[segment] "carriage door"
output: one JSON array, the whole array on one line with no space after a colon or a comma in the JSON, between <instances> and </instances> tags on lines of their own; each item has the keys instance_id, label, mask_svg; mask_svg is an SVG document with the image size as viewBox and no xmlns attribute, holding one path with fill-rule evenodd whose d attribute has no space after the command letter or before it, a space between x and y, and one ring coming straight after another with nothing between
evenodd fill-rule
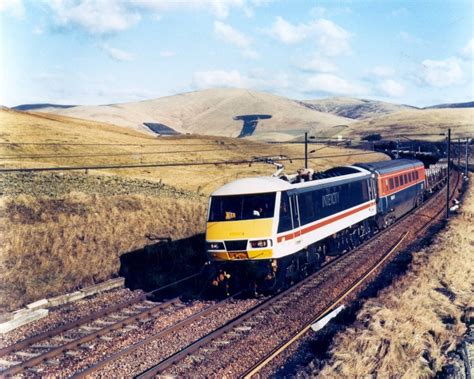
<instances>
[{"instance_id":1,"label":"carriage door","mask_svg":"<svg viewBox=\"0 0 474 379\"><path fill-rule=\"evenodd\" d=\"M295 241L297 244L301 243L301 233L299 229L300 227L300 218L298 202L298 196L295 194L291 194L290 197L293 224L294 232L294 237Z\"/></svg>"}]
</instances>

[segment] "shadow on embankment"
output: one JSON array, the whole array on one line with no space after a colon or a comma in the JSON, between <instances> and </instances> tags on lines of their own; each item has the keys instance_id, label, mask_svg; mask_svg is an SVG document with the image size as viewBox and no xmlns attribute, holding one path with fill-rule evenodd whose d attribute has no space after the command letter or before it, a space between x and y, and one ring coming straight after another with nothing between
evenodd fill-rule
<instances>
[{"instance_id":1,"label":"shadow on embankment","mask_svg":"<svg viewBox=\"0 0 474 379\"><path fill-rule=\"evenodd\" d=\"M141 289L147 292L176 281L184 277L191 275L200 271L206 261L206 257L204 248L205 244L205 239L204 234L198 234L184 239L173 241L163 241L148 245L143 248L124 254L120 258L120 275L125 278L125 286L133 290Z\"/></svg>"}]
</instances>

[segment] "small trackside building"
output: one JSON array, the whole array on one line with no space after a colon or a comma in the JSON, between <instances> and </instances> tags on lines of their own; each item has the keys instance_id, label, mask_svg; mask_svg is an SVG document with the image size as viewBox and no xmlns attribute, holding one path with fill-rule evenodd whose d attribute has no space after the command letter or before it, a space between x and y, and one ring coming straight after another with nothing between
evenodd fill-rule
<instances>
[{"instance_id":1,"label":"small trackside building","mask_svg":"<svg viewBox=\"0 0 474 379\"><path fill-rule=\"evenodd\" d=\"M425 183L425 171L423 163L417 160L401 159L396 160L357 164L356 166L364 168L375 174L377 186L377 222L381 228L391 224L397 219L415 207L422 203Z\"/></svg>"}]
</instances>

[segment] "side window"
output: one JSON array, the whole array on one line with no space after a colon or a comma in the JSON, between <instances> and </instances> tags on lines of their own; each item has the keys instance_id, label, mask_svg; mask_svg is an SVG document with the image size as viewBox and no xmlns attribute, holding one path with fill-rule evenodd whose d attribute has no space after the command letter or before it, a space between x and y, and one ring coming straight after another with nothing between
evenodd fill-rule
<instances>
[{"instance_id":1,"label":"side window","mask_svg":"<svg viewBox=\"0 0 474 379\"><path fill-rule=\"evenodd\" d=\"M395 184L394 185L394 180L395 179L391 178L389 180L389 187L391 191L393 189Z\"/></svg>"},{"instance_id":2,"label":"side window","mask_svg":"<svg viewBox=\"0 0 474 379\"><path fill-rule=\"evenodd\" d=\"M409 182L408 177L408 175L406 174L404 174L405 183L408 183Z\"/></svg>"},{"instance_id":3,"label":"side window","mask_svg":"<svg viewBox=\"0 0 474 379\"><path fill-rule=\"evenodd\" d=\"M305 192L307 193L300 194L299 197L299 203L301 218L301 224L304 225L309 223L315 220L316 218L316 208L314 204L313 203L312 193L310 192Z\"/></svg>"},{"instance_id":4,"label":"side window","mask_svg":"<svg viewBox=\"0 0 474 379\"><path fill-rule=\"evenodd\" d=\"M398 187L399 185L399 177L398 176L394 178L395 180L395 187Z\"/></svg>"},{"instance_id":5,"label":"side window","mask_svg":"<svg viewBox=\"0 0 474 379\"><path fill-rule=\"evenodd\" d=\"M290 205L288 194L286 192L282 192L281 195L279 218L278 233L290 230L292 229L292 223Z\"/></svg>"},{"instance_id":6,"label":"side window","mask_svg":"<svg viewBox=\"0 0 474 379\"><path fill-rule=\"evenodd\" d=\"M415 177L418 181L419 176L418 175L418 171L415 171Z\"/></svg>"},{"instance_id":7,"label":"side window","mask_svg":"<svg viewBox=\"0 0 474 379\"><path fill-rule=\"evenodd\" d=\"M369 181L367 180L360 182L362 194L362 198L364 202L368 201L370 199L369 194ZM387 189L388 187L388 179L387 182Z\"/></svg>"}]
</instances>

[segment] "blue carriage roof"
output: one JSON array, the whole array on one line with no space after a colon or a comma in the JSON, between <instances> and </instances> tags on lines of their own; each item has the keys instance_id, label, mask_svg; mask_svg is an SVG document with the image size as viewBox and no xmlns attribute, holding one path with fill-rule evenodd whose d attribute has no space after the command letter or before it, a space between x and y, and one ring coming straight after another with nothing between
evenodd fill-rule
<instances>
[{"instance_id":1,"label":"blue carriage roof","mask_svg":"<svg viewBox=\"0 0 474 379\"><path fill-rule=\"evenodd\" d=\"M396 159L392 160L384 161L365 163L358 163L353 166L364 168L370 171L375 171L382 174L385 173L402 170L403 169L413 168L423 166L422 162L417 160L403 159Z\"/></svg>"}]
</instances>

